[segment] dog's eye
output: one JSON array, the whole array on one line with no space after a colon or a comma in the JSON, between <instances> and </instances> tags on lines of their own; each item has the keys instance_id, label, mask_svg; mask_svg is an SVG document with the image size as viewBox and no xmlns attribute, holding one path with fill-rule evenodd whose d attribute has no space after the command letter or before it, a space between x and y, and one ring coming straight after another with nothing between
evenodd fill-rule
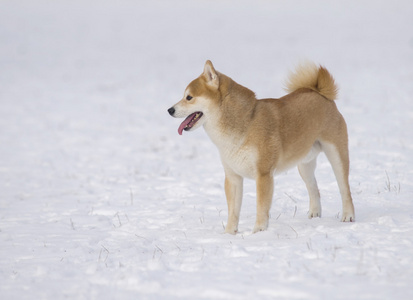
<instances>
[{"instance_id":1,"label":"dog's eye","mask_svg":"<svg viewBox=\"0 0 413 300\"><path fill-rule=\"evenodd\" d=\"M188 101L192 99L193 97L189 95L186 97L186 101L187 99Z\"/></svg>"}]
</instances>

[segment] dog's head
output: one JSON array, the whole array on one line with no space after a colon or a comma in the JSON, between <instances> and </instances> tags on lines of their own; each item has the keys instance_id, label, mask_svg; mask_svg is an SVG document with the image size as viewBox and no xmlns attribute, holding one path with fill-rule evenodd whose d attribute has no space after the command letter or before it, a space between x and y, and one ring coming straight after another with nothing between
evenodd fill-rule
<instances>
[{"instance_id":1,"label":"dog's head","mask_svg":"<svg viewBox=\"0 0 413 300\"><path fill-rule=\"evenodd\" d=\"M214 68L214 67L209 59L205 64L203 73L189 84L185 90L184 97L180 101L170 108L168 110L170 115L177 118L186 118L181 124L178 129L178 133L182 135L183 130L188 131L197 129L206 122L211 115L214 107L216 107L216 101L220 100L219 83L219 73Z\"/></svg>"}]
</instances>

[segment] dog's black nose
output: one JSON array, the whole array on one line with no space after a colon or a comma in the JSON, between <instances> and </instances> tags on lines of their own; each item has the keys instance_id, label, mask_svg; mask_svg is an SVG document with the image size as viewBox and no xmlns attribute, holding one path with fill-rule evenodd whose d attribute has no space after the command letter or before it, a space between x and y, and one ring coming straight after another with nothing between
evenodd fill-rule
<instances>
[{"instance_id":1,"label":"dog's black nose","mask_svg":"<svg viewBox=\"0 0 413 300\"><path fill-rule=\"evenodd\" d=\"M174 107L172 107L168 109L169 114L172 116L174 116L172 115L176 112L175 111Z\"/></svg>"}]
</instances>

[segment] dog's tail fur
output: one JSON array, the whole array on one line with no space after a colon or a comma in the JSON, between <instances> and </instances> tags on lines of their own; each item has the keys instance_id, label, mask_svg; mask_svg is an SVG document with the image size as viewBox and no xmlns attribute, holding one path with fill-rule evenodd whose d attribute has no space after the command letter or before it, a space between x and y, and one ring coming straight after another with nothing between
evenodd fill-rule
<instances>
[{"instance_id":1,"label":"dog's tail fur","mask_svg":"<svg viewBox=\"0 0 413 300\"><path fill-rule=\"evenodd\" d=\"M296 69L294 73L291 73L288 79L285 84L286 86L285 90L290 93L295 91L301 88L308 88L318 92L323 96L330 100L335 100L337 97L338 89L335 83L334 79L327 69L321 66L318 66L312 63L307 63L304 65L299 65Z\"/></svg>"}]
</instances>

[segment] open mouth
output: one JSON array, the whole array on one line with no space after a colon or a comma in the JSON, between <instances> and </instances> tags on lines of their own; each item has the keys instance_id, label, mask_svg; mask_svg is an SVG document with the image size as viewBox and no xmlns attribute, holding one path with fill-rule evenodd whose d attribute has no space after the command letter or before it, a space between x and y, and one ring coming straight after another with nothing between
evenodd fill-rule
<instances>
[{"instance_id":1,"label":"open mouth","mask_svg":"<svg viewBox=\"0 0 413 300\"><path fill-rule=\"evenodd\" d=\"M181 136L184 129L186 131L190 130L198 121L199 121L203 114L202 112L196 112L194 113L189 115L181 124L178 129L178 132Z\"/></svg>"}]
</instances>

